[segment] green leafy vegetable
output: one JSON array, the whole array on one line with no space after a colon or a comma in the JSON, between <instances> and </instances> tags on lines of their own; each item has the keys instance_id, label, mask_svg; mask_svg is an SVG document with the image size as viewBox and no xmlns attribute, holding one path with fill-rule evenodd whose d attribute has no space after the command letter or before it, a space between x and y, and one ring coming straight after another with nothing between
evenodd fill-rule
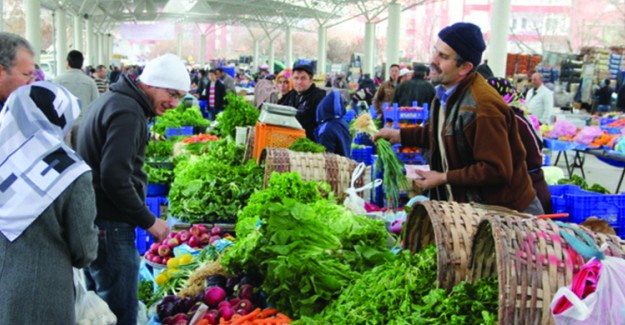
<instances>
[{"instance_id":1,"label":"green leafy vegetable","mask_svg":"<svg viewBox=\"0 0 625 325\"><path fill-rule=\"evenodd\" d=\"M144 279L140 279L142 280L139 282L138 291L138 299L146 304L146 307L151 307L147 303L151 301L154 294L153 285L152 281Z\"/></svg>"},{"instance_id":2,"label":"green leafy vegetable","mask_svg":"<svg viewBox=\"0 0 625 325\"><path fill-rule=\"evenodd\" d=\"M596 183L590 186L585 179L577 175L573 175L568 179L560 179L557 183L561 185L564 184L577 185L583 190L600 193L605 194L612 194L609 190L599 184Z\"/></svg>"},{"instance_id":3,"label":"green leafy vegetable","mask_svg":"<svg viewBox=\"0 0 625 325\"><path fill-rule=\"evenodd\" d=\"M152 128L152 132L165 136L167 128L179 128L185 126L191 126L195 127L206 128L210 125L210 121L204 119L198 107L186 108L183 102L178 107L168 110L161 116L156 117L155 122Z\"/></svg>"},{"instance_id":4,"label":"green leafy vegetable","mask_svg":"<svg viewBox=\"0 0 625 325\"><path fill-rule=\"evenodd\" d=\"M158 161L169 160L173 153L173 141L149 141L146 150L146 159L149 161Z\"/></svg>"},{"instance_id":5,"label":"green leafy vegetable","mask_svg":"<svg viewBox=\"0 0 625 325\"><path fill-rule=\"evenodd\" d=\"M322 145L315 142L305 137L298 139L289 146L288 149L293 151L300 152L304 152L321 153L326 152L326 148Z\"/></svg>"},{"instance_id":6,"label":"green leafy vegetable","mask_svg":"<svg viewBox=\"0 0 625 325\"><path fill-rule=\"evenodd\" d=\"M168 184L172 182L174 177L174 173L172 170L160 168L154 168L147 164L144 164L143 169L147 173L148 177L148 183L155 184Z\"/></svg>"},{"instance_id":7,"label":"green leafy vegetable","mask_svg":"<svg viewBox=\"0 0 625 325\"><path fill-rule=\"evenodd\" d=\"M257 121L260 113L255 107L247 102L244 97L232 93L228 93L225 98L227 104L223 112L217 116L219 134L223 136L228 136L235 137L236 131L236 127L250 126L254 125Z\"/></svg>"},{"instance_id":8,"label":"green leafy vegetable","mask_svg":"<svg viewBox=\"0 0 625 325\"><path fill-rule=\"evenodd\" d=\"M262 169L256 165L254 161L242 162L243 149L235 147L234 143L222 140L209 143L209 151L203 156L190 156L178 159L174 170L175 176L169 194L170 214L185 222L195 223L208 222L235 222L237 213L244 207L251 194L262 186Z\"/></svg>"}]
</instances>

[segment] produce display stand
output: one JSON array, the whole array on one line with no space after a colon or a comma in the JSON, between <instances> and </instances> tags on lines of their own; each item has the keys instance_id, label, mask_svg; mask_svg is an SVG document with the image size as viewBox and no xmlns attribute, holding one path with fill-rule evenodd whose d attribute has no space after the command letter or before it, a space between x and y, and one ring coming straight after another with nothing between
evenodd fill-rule
<instances>
[{"instance_id":1,"label":"produce display stand","mask_svg":"<svg viewBox=\"0 0 625 325\"><path fill-rule=\"evenodd\" d=\"M585 178L585 174L583 168L585 159L585 155L588 154L595 156L601 161L609 165L616 167L623 169L622 170L615 192L615 193L619 193L620 189L623 179L625 175L625 155L616 152L612 150L608 150L604 148L587 148L583 149L574 149L575 153L574 159L574 163L570 166L569 173L569 177L575 168L579 168L583 177ZM567 165L567 169L569 168Z\"/></svg>"},{"instance_id":2,"label":"produce display stand","mask_svg":"<svg viewBox=\"0 0 625 325\"><path fill-rule=\"evenodd\" d=\"M583 164L583 161L580 162L575 159L580 158L575 155L573 160L570 163L567 153L570 150L583 149L588 148L584 145L572 142L549 139L544 139L545 147L550 150L558 152L556 159L553 165L557 165L561 155L563 155L565 162L567 171L570 177L575 169L580 163Z\"/></svg>"}]
</instances>

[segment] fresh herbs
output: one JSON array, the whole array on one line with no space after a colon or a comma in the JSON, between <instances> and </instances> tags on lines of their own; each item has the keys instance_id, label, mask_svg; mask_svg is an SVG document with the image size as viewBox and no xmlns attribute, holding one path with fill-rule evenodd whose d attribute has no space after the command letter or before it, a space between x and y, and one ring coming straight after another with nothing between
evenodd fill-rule
<instances>
[{"instance_id":1,"label":"fresh herbs","mask_svg":"<svg viewBox=\"0 0 625 325\"><path fill-rule=\"evenodd\" d=\"M162 116L158 116L155 120L155 123L152 128L152 132L165 136L167 128L179 128L185 126L192 126L206 129L211 122L205 119L204 119L198 107L185 108L184 102L179 105L179 106L173 109L166 110Z\"/></svg>"},{"instance_id":2,"label":"fresh herbs","mask_svg":"<svg viewBox=\"0 0 625 325\"><path fill-rule=\"evenodd\" d=\"M220 135L235 137L236 131L236 127L251 126L255 124L258 119L260 113L254 106L246 102L245 98L232 93L228 93L225 98L227 104L223 112L217 116L218 126Z\"/></svg>"},{"instance_id":3,"label":"fresh herbs","mask_svg":"<svg viewBox=\"0 0 625 325\"><path fill-rule=\"evenodd\" d=\"M160 168L154 168L147 164L144 164L143 169L147 173L148 177L148 183L155 184L168 184L172 182L174 177L174 173L172 170Z\"/></svg>"},{"instance_id":4,"label":"fresh herbs","mask_svg":"<svg viewBox=\"0 0 625 325\"><path fill-rule=\"evenodd\" d=\"M322 145L315 142L305 137L298 139L289 146L288 149L293 151L300 152L304 152L321 153L326 152L326 148Z\"/></svg>"},{"instance_id":5,"label":"fresh herbs","mask_svg":"<svg viewBox=\"0 0 625 325\"><path fill-rule=\"evenodd\" d=\"M237 213L243 208L251 194L262 186L262 176L263 170L252 161L242 164L242 149L225 140L209 142L209 149L204 156L190 156L186 159L176 160L175 177L169 193L170 214L185 222L195 223L210 222L235 222Z\"/></svg>"},{"instance_id":6,"label":"fresh herbs","mask_svg":"<svg viewBox=\"0 0 625 325\"><path fill-rule=\"evenodd\" d=\"M335 300L318 315L313 318L305 317L294 324L309 324L324 325L337 324L336 319L342 324L492 324L497 324L498 286L496 278L486 278L479 281L474 285L463 282L454 287L449 294L443 289L436 289L436 247L430 246L414 256L408 251L399 252L398 258L379 265L369 270L343 290L339 297Z\"/></svg>"},{"instance_id":7,"label":"fresh herbs","mask_svg":"<svg viewBox=\"0 0 625 325\"><path fill-rule=\"evenodd\" d=\"M579 186L583 190L600 193L605 194L610 194L611 192L607 189L599 184L596 183L590 186L585 179L577 175L572 175L570 179L560 179L557 184L570 184Z\"/></svg>"},{"instance_id":8,"label":"fresh herbs","mask_svg":"<svg viewBox=\"0 0 625 325\"><path fill-rule=\"evenodd\" d=\"M146 159L149 161L158 161L169 160L173 153L173 141L149 141L146 150Z\"/></svg>"}]
</instances>

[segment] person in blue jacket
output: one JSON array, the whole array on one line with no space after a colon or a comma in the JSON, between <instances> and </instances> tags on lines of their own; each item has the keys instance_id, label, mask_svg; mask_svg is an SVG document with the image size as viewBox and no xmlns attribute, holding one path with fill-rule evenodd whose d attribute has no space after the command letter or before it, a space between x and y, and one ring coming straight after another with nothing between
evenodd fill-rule
<instances>
[{"instance_id":1,"label":"person in blue jacket","mask_svg":"<svg viewBox=\"0 0 625 325\"><path fill-rule=\"evenodd\" d=\"M315 131L315 141L325 147L328 153L333 153L351 158L351 136L349 132L348 124L344 121L343 117L346 113L346 109L344 104L338 91L332 91L322 99L317 108L316 115L316 119L318 126Z\"/></svg>"}]
</instances>

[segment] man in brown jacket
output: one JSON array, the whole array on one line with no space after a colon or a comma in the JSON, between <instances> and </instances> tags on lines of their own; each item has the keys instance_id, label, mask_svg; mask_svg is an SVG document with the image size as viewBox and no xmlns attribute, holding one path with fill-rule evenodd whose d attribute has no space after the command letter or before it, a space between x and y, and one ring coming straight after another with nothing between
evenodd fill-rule
<instances>
[{"instance_id":1,"label":"man in brown jacket","mask_svg":"<svg viewBox=\"0 0 625 325\"><path fill-rule=\"evenodd\" d=\"M382 137L405 146L425 147L430 149L430 172L417 172L423 179L415 181L416 185L429 191L430 198L434 200L451 200L461 202L476 202L501 206L533 214L542 214L543 210L532 187L525 161L526 152L520 139L514 114L497 93L475 70L481 60L481 56L486 46L480 28L472 23L457 23L441 30L432 54L430 79L438 83L430 117L425 126L398 130L383 129L374 138Z\"/></svg>"}]
</instances>

